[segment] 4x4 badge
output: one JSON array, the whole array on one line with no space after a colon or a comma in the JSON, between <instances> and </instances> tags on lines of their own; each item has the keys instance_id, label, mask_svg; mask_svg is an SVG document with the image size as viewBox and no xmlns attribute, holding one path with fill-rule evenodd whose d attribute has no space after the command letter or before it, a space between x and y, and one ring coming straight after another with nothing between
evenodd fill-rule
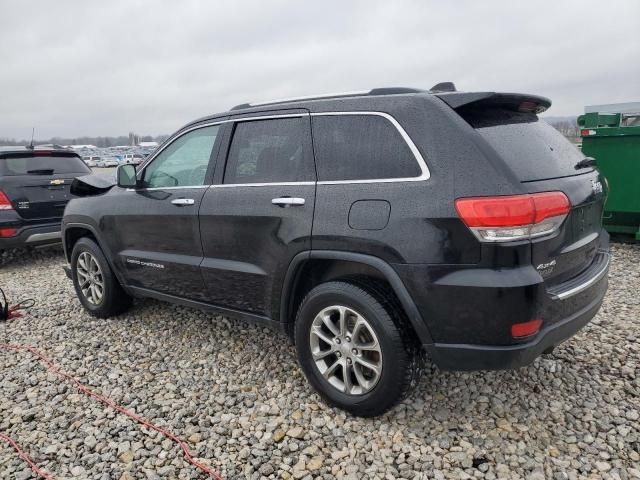
<instances>
[{"instance_id":1,"label":"4x4 badge","mask_svg":"<svg viewBox=\"0 0 640 480\"><path fill-rule=\"evenodd\" d=\"M592 189L593 193L598 194L603 192L603 187L601 182L596 180L591 180L592 185Z\"/></svg>"}]
</instances>

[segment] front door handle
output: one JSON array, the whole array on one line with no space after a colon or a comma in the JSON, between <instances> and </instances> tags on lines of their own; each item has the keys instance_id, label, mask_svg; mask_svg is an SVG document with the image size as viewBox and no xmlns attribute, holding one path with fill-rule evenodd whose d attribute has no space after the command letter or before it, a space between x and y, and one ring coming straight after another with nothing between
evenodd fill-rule
<instances>
[{"instance_id":1,"label":"front door handle","mask_svg":"<svg viewBox=\"0 0 640 480\"><path fill-rule=\"evenodd\" d=\"M177 206L183 206L192 205L196 204L194 199L186 198L179 198L171 201L171 203Z\"/></svg>"},{"instance_id":2,"label":"front door handle","mask_svg":"<svg viewBox=\"0 0 640 480\"><path fill-rule=\"evenodd\" d=\"M282 207L295 206L302 206L306 203L304 198L290 197L280 197L272 199L272 204Z\"/></svg>"}]
</instances>

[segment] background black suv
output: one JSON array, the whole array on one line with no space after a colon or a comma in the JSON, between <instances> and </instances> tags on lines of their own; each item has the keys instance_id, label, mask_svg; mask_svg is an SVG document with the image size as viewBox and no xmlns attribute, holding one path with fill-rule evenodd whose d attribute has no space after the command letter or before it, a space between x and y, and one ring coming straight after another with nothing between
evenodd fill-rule
<instances>
[{"instance_id":1,"label":"background black suv","mask_svg":"<svg viewBox=\"0 0 640 480\"><path fill-rule=\"evenodd\" d=\"M54 146L44 146L28 147L17 146L13 147L0 147L0 251L7 248L43 245L60 242L60 225L65 206L71 197L70 186L74 177L89 174L90 170L76 153L70 150Z\"/></svg>"},{"instance_id":2,"label":"background black suv","mask_svg":"<svg viewBox=\"0 0 640 480\"><path fill-rule=\"evenodd\" d=\"M573 334L596 314L607 288L608 238L600 223L605 191L598 173L576 148L536 116L551 105L545 98L530 95L401 89L379 89L364 93L236 107L229 112L197 120L178 131L135 172L131 165L118 168L118 187L95 189L96 195L69 202L63 219L64 242L76 291L83 305L96 316L107 317L125 310L133 296L147 296L265 322L292 335L305 376L327 401L360 415L378 415L403 397L418 378L421 353L426 350L439 367L451 369L509 368L524 365Z\"/></svg>"}]
</instances>

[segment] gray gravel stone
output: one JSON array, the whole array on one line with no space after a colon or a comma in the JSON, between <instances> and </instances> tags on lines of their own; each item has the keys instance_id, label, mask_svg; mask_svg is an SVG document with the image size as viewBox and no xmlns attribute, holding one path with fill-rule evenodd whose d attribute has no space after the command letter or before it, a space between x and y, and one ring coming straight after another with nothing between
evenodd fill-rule
<instances>
[{"instance_id":1,"label":"gray gravel stone","mask_svg":"<svg viewBox=\"0 0 640 480\"><path fill-rule=\"evenodd\" d=\"M85 314L61 268L65 261L59 248L0 253L0 284L12 302L32 296L38 302L26 317L0 326L1 343L33 344L86 384L121 403L125 407L186 439L194 456L227 478L342 479L546 479L569 480L585 478L640 479L640 294L640 245L613 244L609 291L598 316L576 336L530 366L516 371L447 373L428 368L419 386L406 401L378 419L359 419L325 405L311 389L299 369L293 347L281 335L220 316L148 300L137 301L132 310L114 319L99 320ZM0 351L0 430L15 438L40 465L58 478L87 478L131 480L135 478L203 478L185 461L179 448L156 432L140 425L76 391L69 383L48 372L27 353ZM33 474L8 446L0 444L0 478L30 479Z\"/></svg>"}]
</instances>

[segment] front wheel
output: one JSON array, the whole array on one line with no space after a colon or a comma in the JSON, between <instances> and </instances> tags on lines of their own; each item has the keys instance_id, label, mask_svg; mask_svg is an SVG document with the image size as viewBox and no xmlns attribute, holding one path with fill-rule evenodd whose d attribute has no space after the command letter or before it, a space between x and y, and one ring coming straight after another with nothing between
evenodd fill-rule
<instances>
[{"instance_id":1,"label":"front wheel","mask_svg":"<svg viewBox=\"0 0 640 480\"><path fill-rule=\"evenodd\" d=\"M313 288L302 302L296 319L295 336L298 359L307 378L312 385L327 402L360 416L373 416L382 414L404 398L417 382L419 367L415 347L397 311L388 311L379 300L366 290L348 282L329 282Z\"/></svg>"},{"instance_id":2,"label":"front wheel","mask_svg":"<svg viewBox=\"0 0 640 480\"><path fill-rule=\"evenodd\" d=\"M100 247L92 239L84 237L80 239L74 246L71 257L71 268L73 284L79 299L85 309L94 316L100 318L107 318L123 312L131 306L132 298L123 290L111 269Z\"/></svg>"}]
</instances>

